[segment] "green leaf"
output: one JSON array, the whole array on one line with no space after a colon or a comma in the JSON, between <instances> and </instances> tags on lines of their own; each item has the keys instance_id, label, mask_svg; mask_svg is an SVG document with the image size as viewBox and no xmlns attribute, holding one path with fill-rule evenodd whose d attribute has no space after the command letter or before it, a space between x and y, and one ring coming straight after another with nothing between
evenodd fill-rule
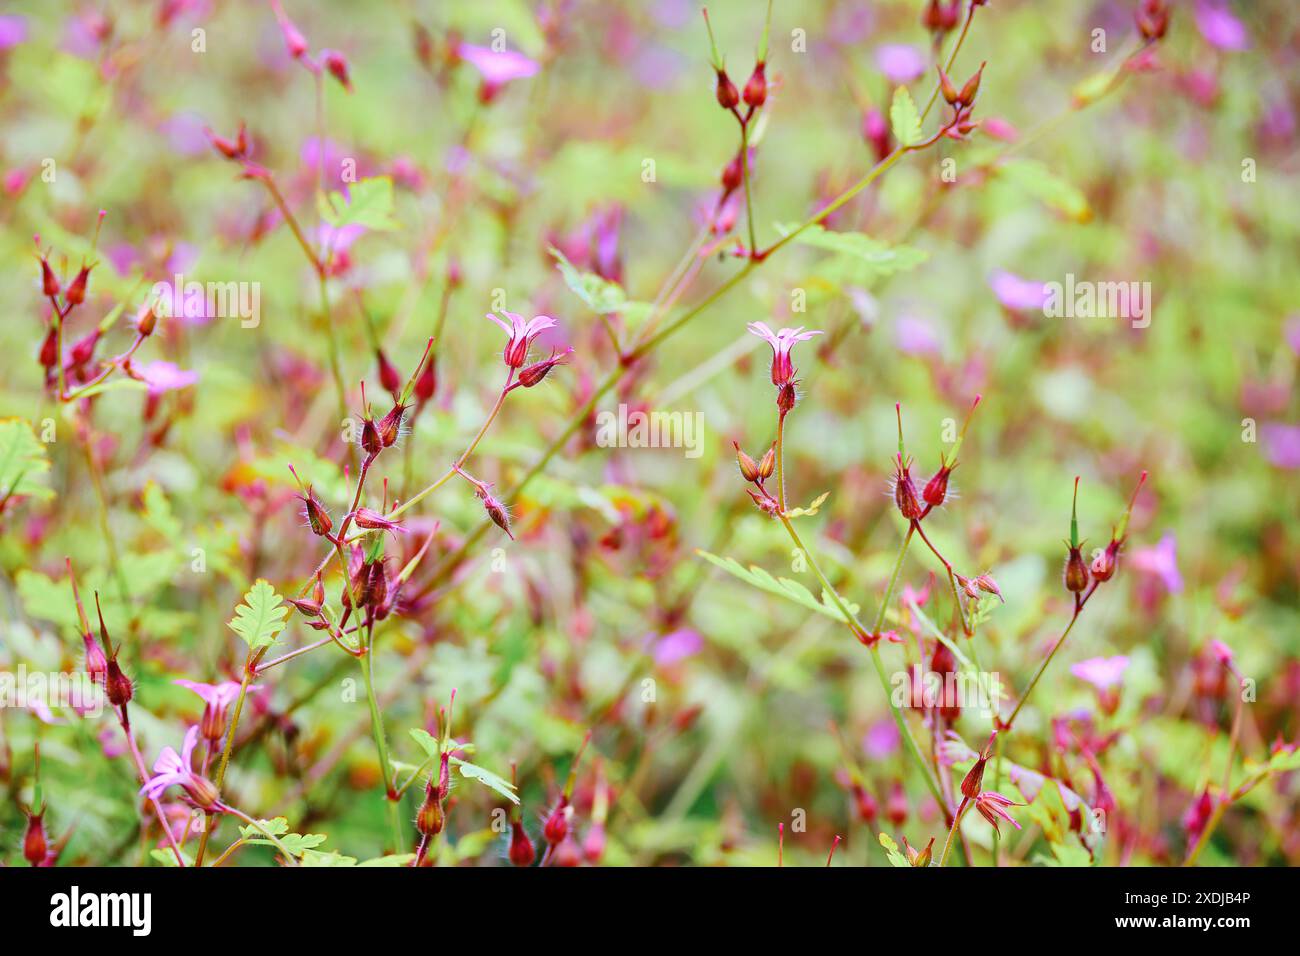
<instances>
[{"instance_id":1,"label":"green leaf","mask_svg":"<svg viewBox=\"0 0 1300 956\"><path fill-rule=\"evenodd\" d=\"M720 557L698 549L697 554L725 571L757 588L782 597L815 612L844 623L852 624L825 595L820 601L802 583L786 578L777 578L759 567L752 565L747 569L734 559L727 557ZM849 611L856 615L859 609L857 605L846 602Z\"/></svg>"},{"instance_id":2,"label":"green leaf","mask_svg":"<svg viewBox=\"0 0 1300 956\"><path fill-rule=\"evenodd\" d=\"M318 204L322 218L331 225L337 228L350 225L359 225L373 231L392 231L400 228L400 223L393 218L395 207L392 178L384 176L363 179L349 186L349 196L337 191L321 197Z\"/></svg>"},{"instance_id":3,"label":"green leaf","mask_svg":"<svg viewBox=\"0 0 1300 956\"><path fill-rule=\"evenodd\" d=\"M890 109L890 119L893 135L900 145L905 147L914 145L920 142L922 138L921 118L914 101L906 88L900 85L894 93Z\"/></svg>"},{"instance_id":4,"label":"green leaf","mask_svg":"<svg viewBox=\"0 0 1300 956\"><path fill-rule=\"evenodd\" d=\"M144 505L143 517L146 523L168 542L174 544L179 541L182 533L181 523L174 515L169 501L160 486L155 481L151 480L146 483L142 496Z\"/></svg>"},{"instance_id":5,"label":"green leaf","mask_svg":"<svg viewBox=\"0 0 1300 956\"><path fill-rule=\"evenodd\" d=\"M844 232L830 231L818 224L803 230L792 240L796 243L806 245L849 256L868 267L873 275L885 276L913 269L926 261L928 255L925 251L906 245L893 245L858 232ZM791 224L778 224L777 228L784 236L793 233L797 227Z\"/></svg>"},{"instance_id":6,"label":"green leaf","mask_svg":"<svg viewBox=\"0 0 1300 956\"><path fill-rule=\"evenodd\" d=\"M786 514L787 518L791 518L803 516L812 516L817 514L821 506L829 496L830 492L826 492L816 498L806 507L795 508L787 511Z\"/></svg>"},{"instance_id":7,"label":"green leaf","mask_svg":"<svg viewBox=\"0 0 1300 956\"><path fill-rule=\"evenodd\" d=\"M46 484L46 476L50 469L45 445L39 441L31 425L25 421L15 418L0 420L0 501L13 497L26 496L43 500L54 498L54 493Z\"/></svg>"},{"instance_id":8,"label":"green leaf","mask_svg":"<svg viewBox=\"0 0 1300 956\"><path fill-rule=\"evenodd\" d=\"M287 851L296 857L301 857L308 851L323 844L329 837L322 834L301 834L289 832L286 818L278 817L271 820L258 820L261 827L277 838ZM258 828L250 824L239 829L245 843L255 845L276 846Z\"/></svg>"},{"instance_id":9,"label":"green leaf","mask_svg":"<svg viewBox=\"0 0 1300 956\"><path fill-rule=\"evenodd\" d=\"M1091 219L1092 213L1086 198L1080 190L1051 171L1042 163L1036 160L1014 159L997 166L997 176L1075 221L1086 222Z\"/></svg>"},{"instance_id":10,"label":"green leaf","mask_svg":"<svg viewBox=\"0 0 1300 956\"><path fill-rule=\"evenodd\" d=\"M425 752L427 756L432 757L437 756L439 752L439 741L424 729L420 728L412 728L409 732L411 736Z\"/></svg>"},{"instance_id":11,"label":"green leaf","mask_svg":"<svg viewBox=\"0 0 1300 956\"><path fill-rule=\"evenodd\" d=\"M361 867L401 867L406 866L415 859L415 854L411 853L406 853L402 854L392 854L363 861L355 865Z\"/></svg>"},{"instance_id":12,"label":"green leaf","mask_svg":"<svg viewBox=\"0 0 1300 956\"><path fill-rule=\"evenodd\" d=\"M907 868L911 868L911 865L904 854L900 851L896 843L886 834L882 832L878 837L880 844L885 850L890 864L895 867Z\"/></svg>"},{"instance_id":13,"label":"green leaf","mask_svg":"<svg viewBox=\"0 0 1300 956\"><path fill-rule=\"evenodd\" d=\"M498 775L481 767L453 756L449 762L459 767L461 775L469 779L473 779L490 788L516 805L521 801L516 794L514 785Z\"/></svg>"},{"instance_id":14,"label":"green leaf","mask_svg":"<svg viewBox=\"0 0 1300 956\"><path fill-rule=\"evenodd\" d=\"M150 855L152 859L164 866L178 868L178 865L175 853L170 847L165 848L155 848L150 850ZM192 856L183 849L180 852L186 867L193 866L194 860Z\"/></svg>"},{"instance_id":15,"label":"green leaf","mask_svg":"<svg viewBox=\"0 0 1300 956\"><path fill-rule=\"evenodd\" d=\"M620 285L592 273L580 271L558 248L551 246L547 249L554 258L568 288L593 311L599 314L621 313L630 320L640 319L648 315L652 307L648 304L631 300Z\"/></svg>"},{"instance_id":16,"label":"green leaf","mask_svg":"<svg viewBox=\"0 0 1300 956\"><path fill-rule=\"evenodd\" d=\"M229 627L242 637L252 650L273 644L276 636L285 628L288 608L282 603L282 599L265 579L258 579L244 597L245 603L236 608L235 617L228 623Z\"/></svg>"}]
</instances>

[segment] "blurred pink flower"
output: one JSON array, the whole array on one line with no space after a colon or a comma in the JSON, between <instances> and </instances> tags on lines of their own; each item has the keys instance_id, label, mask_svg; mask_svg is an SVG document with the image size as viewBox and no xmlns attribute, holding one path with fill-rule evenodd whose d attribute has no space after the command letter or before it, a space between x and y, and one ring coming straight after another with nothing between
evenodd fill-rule
<instances>
[{"instance_id":1,"label":"blurred pink flower","mask_svg":"<svg viewBox=\"0 0 1300 956\"><path fill-rule=\"evenodd\" d=\"M1300 468L1300 426L1288 425L1277 423L1267 423L1261 427L1260 432L1266 456L1270 463L1276 467L1290 469Z\"/></svg>"},{"instance_id":2,"label":"blurred pink flower","mask_svg":"<svg viewBox=\"0 0 1300 956\"><path fill-rule=\"evenodd\" d=\"M701 650L703 641L699 633L689 628L683 628L663 636L654 644L654 658L656 663L662 666L676 664L693 656Z\"/></svg>"},{"instance_id":3,"label":"blurred pink flower","mask_svg":"<svg viewBox=\"0 0 1300 956\"><path fill-rule=\"evenodd\" d=\"M461 59L473 66L481 74L485 85L495 89L512 80L530 77L536 74L540 68L537 62L516 51L505 50L498 52L486 47L461 43L456 51Z\"/></svg>"},{"instance_id":4,"label":"blurred pink flower","mask_svg":"<svg viewBox=\"0 0 1300 956\"><path fill-rule=\"evenodd\" d=\"M875 49L875 60L878 70L894 85L905 85L919 78L927 70L927 62L920 50L913 46L905 44L885 44Z\"/></svg>"},{"instance_id":5,"label":"blurred pink flower","mask_svg":"<svg viewBox=\"0 0 1300 956\"><path fill-rule=\"evenodd\" d=\"M915 356L938 354L941 350L940 342L929 322L916 316L904 315L897 320L895 330L897 346L902 353Z\"/></svg>"},{"instance_id":6,"label":"blurred pink flower","mask_svg":"<svg viewBox=\"0 0 1300 956\"><path fill-rule=\"evenodd\" d=\"M1042 310L1048 297L1045 283L1026 279L1004 270L997 270L989 275L989 284L1000 303L1008 309L1017 310Z\"/></svg>"},{"instance_id":7,"label":"blurred pink flower","mask_svg":"<svg viewBox=\"0 0 1300 956\"><path fill-rule=\"evenodd\" d=\"M27 23L24 17L17 15L2 15L0 19L0 50L9 49L18 45L25 41L27 37Z\"/></svg>"},{"instance_id":8,"label":"blurred pink flower","mask_svg":"<svg viewBox=\"0 0 1300 956\"><path fill-rule=\"evenodd\" d=\"M873 724L867 731L862 741L863 750L869 757L875 760L884 760L897 751L900 743L900 737L897 727L891 719L882 719Z\"/></svg>"},{"instance_id":9,"label":"blurred pink flower","mask_svg":"<svg viewBox=\"0 0 1300 956\"><path fill-rule=\"evenodd\" d=\"M165 360L156 360L138 369L137 372L142 380L146 383L150 396L156 396L167 391L178 390L196 384L199 377L197 371L181 369L173 363Z\"/></svg>"},{"instance_id":10,"label":"blurred pink flower","mask_svg":"<svg viewBox=\"0 0 1300 956\"><path fill-rule=\"evenodd\" d=\"M1244 25L1231 11L1226 5L1218 0L1198 0L1195 11L1195 18L1198 29L1210 44L1224 50L1239 51L1250 48L1250 41Z\"/></svg>"},{"instance_id":11,"label":"blurred pink flower","mask_svg":"<svg viewBox=\"0 0 1300 956\"><path fill-rule=\"evenodd\" d=\"M1300 357L1300 314L1290 316L1284 328L1284 333L1287 343L1293 352Z\"/></svg>"},{"instance_id":12,"label":"blurred pink flower","mask_svg":"<svg viewBox=\"0 0 1300 956\"><path fill-rule=\"evenodd\" d=\"M1006 142L1013 142L1019 139L1020 134L1018 129L1010 122L1000 117L993 116L983 119L980 125L980 130L986 135L998 140Z\"/></svg>"},{"instance_id":13,"label":"blurred pink flower","mask_svg":"<svg viewBox=\"0 0 1300 956\"><path fill-rule=\"evenodd\" d=\"M1176 539L1173 532L1167 532L1156 546L1134 550L1132 557L1132 564L1135 569L1157 577L1163 584L1169 593L1180 593L1183 587L1183 580L1177 567L1176 546Z\"/></svg>"},{"instance_id":14,"label":"blurred pink flower","mask_svg":"<svg viewBox=\"0 0 1300 956\"><path fill-rule=\"evenodd\" d=\"M224 710L237 699L241 685L237 682L227 681L217 684L210 684L182 679L177 679L172 682L195 692L209 706L216 710Z\"/></svg>"},{"instance_id":15,"label":"blurred pink flower","mask_svg":"<svg viewBox=\"0 0 1300 956\"><path fill-rule=\"evenodd\" d=\"M1103 691L1108 690L1119 685L1130 662L1128 656L1120 656L1111 657L1095 657L1075 663L1069 668L1073 675Z\"/></svg>"}]
</instances>

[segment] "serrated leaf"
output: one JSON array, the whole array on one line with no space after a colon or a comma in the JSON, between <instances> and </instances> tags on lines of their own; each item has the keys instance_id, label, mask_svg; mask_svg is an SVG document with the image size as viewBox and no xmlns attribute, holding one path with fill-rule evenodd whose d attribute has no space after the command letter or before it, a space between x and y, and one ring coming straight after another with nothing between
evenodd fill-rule
<instances>
[{"instance_id":1,"label":"serrated leaf","mask_svg":"<svg viewBox=\"0 0 1300 956\"><path fill-rule=\"evenodd\" d=\"M393 217L395 206L392 178L385 176L363 179L350 185L348 195L336 191L321 197L318 204L321 216L328 223L336 228L347 226L361 226L373 231L392 231L400 228L400 224Z\"/></svg>"},{"instance_id":2,"label":"serrated leaf","mask_svg":"<svg viewBox=\"0 0 1300 956\"><path fill-rule=\"evenodd\" d=\"M54 492L45 484L50 467L45 445L39 441L31 425L20 418L0 420L0 501L17 496L25 496L47 501L54 497Z\"/></svg>"},{"instance_id":3,"label":"serrated leaf","mask_svg":"<svg viewBox=\"0 0 1300 956\"><path fill-rule=\"evenodd\" d=\"M895 139L903 146L911 146L920 142L922 138L921 117L914 101L906 88L899 86L894 93L890 109L891 128Z\"/></svg>"},{"instance_id":4,"label":"serrated leaf","mask_svg":"<svg viewBox=\"0 0 1300 956\"><path fill-rule=\"evenodd\" d=\"M516 794L514 785L507 780L484 768L453 756L449 761L458 767L462 776L471 779L475 780L488 787L515 804L519 804L520 800Z\"/></svg>"},{"instance_id":5,"label":"serrated leaf","mask_svg":"<svg viewBox=\"0 0 1300 956\"><path fill-rule=\"evenodd\" d=\"M895 867L908 868L912 867L910 863L892 838L883 832L878 835L879 844L885 849L889 863Z\"/></svg>"},{"instance_id":6,"label":"serrated leaf","mask_svg":"<svg viewBox=\"0 0 1300 956\"><path fill-rule=\"evenodd\" d=\"M243 638L252 651L273 644L276 637L285 627L288 607L283 604L282 599L265 579L258 579L244 597L244 603L237 607L234 618L227 625Z\"/></svg>"},{"instance_id":7,"label":"serrated leaf","mask_svg":"<svg viewBox=\"0 0 1300 956\"><path fill-rule=\"evenodd\" d=\"M425 730L421 728L412 728L409 732L411 736L421 748L425 751L426 755L431 757L439 755L439 744L438 740Z\"/></svg>"},{"instance_id":8,"label":"serrated leaf","mask_svg":"<svg viewBox=\"0 0 1300 956\"><path fill-rule=\"evenodd\" d=\"M786 516L789 518L804 516L813 516L817 514L821 505L824 503L829 496L830 492L826 492L814 499L808 506L793 509L786 511Z\"/></svg>"},{"instance_id":9,"label":"serrated leaf","mask_svg":"<svg viewBox=\"0 0 1300 956\"><path fill-rule=\"evenodd\" d=\"M787 578L776 578L768 572L754 565L746 569L733 558L721 557L697 549L697 554L728 573L757 588L782 597L815 612L847 624L854 623L845 617L836 606L824 597L820 601L802 584ZM845 602L849 611L856 615L859 609L857 605Z\"/></svg>"}]
</instances>

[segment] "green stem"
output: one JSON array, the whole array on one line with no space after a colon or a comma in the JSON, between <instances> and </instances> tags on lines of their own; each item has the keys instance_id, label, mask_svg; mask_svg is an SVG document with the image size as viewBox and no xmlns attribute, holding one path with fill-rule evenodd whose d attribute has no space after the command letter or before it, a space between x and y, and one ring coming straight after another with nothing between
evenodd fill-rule
<instances>
[{"instance_id":1,"label":"green stem","mask_svg":"<svg viewBox=\"0 0 1300 956\"><path fill-rule=\"evenodd\" d=\"M371 720L372 729L384 782L386 800L389 804L394 840L394 851L399 850L402 844L402 838L398 808L397 795L393 785L393 778L382 717L374 689L373 674L374 639L373 628L369 628L367 651L360 661Z\"/></svg>"},{"instance_id":2,"label":"green stem","mask_svg":"<svg viewBox=\"0 0 1300 956\"><path fill-rule=\"evenodd\" d=\"M954 816L939 862L939 867L945 867L954 841L954 837L958 831L961 819L969 804L969 798L963 798Z\"/></svg>"},{"instance_id":3,"label":"green stem","mask_svg":"<svg viewBox=\"0 0 1300 956\"><path fill-rule=\"evenodd\" d=\"M250 657L244 668L244 672L219 766L214 782L216 789L220 792L231 755L249 684L257 664L265 648ZM205 851L213 829L213 814L209 813L205 819L205 828L201 837L195 860L195 867L201 867Z\"/></svg>"}]
</instances>

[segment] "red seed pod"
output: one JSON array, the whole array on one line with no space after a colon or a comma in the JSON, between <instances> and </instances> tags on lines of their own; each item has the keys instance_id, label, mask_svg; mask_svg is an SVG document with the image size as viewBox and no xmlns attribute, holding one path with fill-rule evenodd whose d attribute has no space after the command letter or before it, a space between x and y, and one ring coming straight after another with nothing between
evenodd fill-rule
<instances>
[{"instance_id":1,"label":"red seed pod","mask_svg":"<svg viewBox=\"0 0 1300 956\"><path fill-rule=\"evenodd\" d=\"M414 395L420 403L428 402L436 393L437 377L435 355L431 354L427 360L423 369L414 386Z\"/></svg>"},{"instance_id":2,"label":"red seed pod","mask_svg":"<svg viewBox=\"0 0 1300 956\"><path fill-rule=\"evenodd\" d=\"M382 349L376 349L376 356L379 377L382 387L396 397L401 391L403 384L402 378L398 370L390 361Z\"/></svg>"},{"instance_id":3,"label":"red seed pod","mask_svg":"<svg viewBox=\"0 0 1300 956\"><path fill-rule=\"evenodd\" d=\"M514 866L521 867L531 866L537 856L534 846L520 821L513 821L511 825L512 830L509 848L509 859Z\"/></svg>"},{"instance_id":4,"label":"red seed pod","mask_svg":"<svg viewBox=\"0 0 1300 956\"><path fill-rule=\"evenodd\" d=\"M73 366L83 366L92 358L101 334L98 328L96 328L76 342L70 352L70 361Z\"/></svg>"},{"instance_id":5,"label":"red seed pod","mask_svg":"<svg viewBox=\"0 0 1300 956\"><path fill-rule=\"evenodd\" d=\"M157 315L153 307L150 303L146 302L137 314L136 327L138 334L143 337L147 337L153 334L155 330L157 322Z\"/></svg>"},{"instance_id":6,"label":"red seed pod","mask_svg":"<svg viewBox=\"0 0 1300 956\"><path fill-rule=\"evenodd\" d=\"M774 441L757 465L758 469L759 477L764 480L770 477L774 473L775 462L776 444Z\"/></svg>"},{"instance_id":7,"label":"red seed pod","mask_svg":"<svg viewBox=\"0 0 1300 956\"><path fill-rule=\"evenodd\" d=\"M922 497L926 504L933 508L941 507L947 496L948 480L952 470L947 465L943 465L930 479L923 488Z\"/></svg>"},{"instance_id":8,"label":"red seed pod","mask_svg":"<svg viewBox=\"0 0 1300 956\"><path fill-rule=\"evenodd\" d=\"M963 87L959 94L959 98L962 104L968 107L973 105L980 86L983 70L986 64L983 62L977 72L971 76Z\"/></svg>"},{"instance_id":9,"label":"red seed pod","mask_svg":"<svg viewBox=\"0 0 1300 956\"><path fill-rule=\"evenodd\" d=\"M932 33L941 31L943 28L943 12L940 5L939 0L930 0L923 13L922 20L922 24L927 31Z\"/></svg>"},{"instance_id":10,"label":"red seed pod","mask_svg":"<svg viewBox=\"0 0 1300 956\"><path fill-rule=\"evenodd\" d=\"M852 793L854 798L856 810L860 819L870 826L874 826L879 814L879 806L874 797L860 784L855 783L852 787Z\"/></svg>"},{"instance_id":11,"label":"red seed pod","mask_svg":"<svg viewBox=\"0 0 1300 956\"><path fill-rule=\"evenodd\" d=\"M549 358L532 364L521 369L518 378L520 384L526 388L531 388L543 381L552 369L557 365L562 363L564 358L572 352L571 348L559 353L553 352Z\"/></svg>"},{"instance_id":12,"label":"red seed pod","mask_svg":"<svg viewBox=\"0 0 1300 956\"><path fill-rule=\"evenodd\" d=\"M1113 539L1104 550L1100 550L1094 558L1090 568L1093 578L1099 582L1107 581L1114 575L1117 569L1117 560L1120 547L1120 541Z\"/></svg>"},{"instance_id":13,"label":"red seed pod","mask_svg":"<svg viewBox=\"0 0 1300 956\"><path fill-rule=\"evenodd\" d=\"M738 153L724 168L721 179L721 183L726 195L729 195L742 185L744 173L742 165L742 153Z\"/></svg>"},{"instance_id":14,"label":"red seed pod","mask_svg":"<svg viewBox=\"0 0 1300 956\"><path fill-rule=\"evenodd\" d=\"M133 686L131 681L121 670L115 655L107 661L105 680L106 695L113 706L120 707L128 703L133 697Z\"/></svg>"},{"instance_id":15,"label":"red seed pod","mask_svg":"<svg viewBox=\"0 0 1300 956\"><path fill-rule=\"evenodd\" d=\"M716 70L717 81L715 93L718 103L725 109L733 109L740 100L740 94L735 85L730 79L724 70Z\"/></svg>"},{"instance_id":16,"label":"red seed pod","mask_svg":"<svg viewBox=\"0 0 1300 956\"><path fill-rule=\"evenodd\" d=\"M1068 590L1077 594L1087 588L1089 581L1089 573L1087 564L1082 556L1081 549L1077 547L1070 547L1068 553L1063 574L1064 585Z\"/></svg>"},{"instance_id":17,"label":"red seed pod","mask_svg":"<svg viewBox=\"0 0 1300 956\"><path fill-rule=\"evenodd\" d=\"M910 475L910 460L905 463L900 453L896 459L894 494L897 507L904 518L910 521L919 518L923 512L913 481Z\"/></svg>"},{"instance_id":18,"label":"red seed pod","mask_svg":"<svg viewBox=\"0 0 1300 956\"><path fill-rule=\"evenodd\" d=\"M71 305L78 305L84 302L90 267L83 265L72 282L68 287L65 293L65 301Z\"/></svg>"},{"instance_id":19,"label":"red seed pod","mask_svg":"<svg viewBox=\"0 0 1300 956\"><path fill-rule=\"evenodd\" d=\"M936 65L939 76L942 95L947 103L951 105L956 105L962 97L953 85L941 66Z\"/></svg>"},{"instance_id":20,"label":"red seed pod","mask_svg":"<svg viewBox=\"0 0 1300 956\"><path fill-rule=\"evenodd\" d=\"M363 422L360 444L364 451L371 457L377 456L383 449L383 441L375 422L368 417Z\"/></svg>"},{"instance_id":21,"label":"red seed pod","mask_svg":"<svg viewBox=\"0 0 1300 956\"><path fill-rule=\"evenodd\" d=\"M545 822L543 832L544 839L551 847L555 847L565 839L569 831L569 818L571 811L566 797L561 796L559 802Z\"/></svg>"},{"instance_id":22,"label":"red seed pod","mask_svg":"<svg viewBox=\"0 0 1300 956\"><path fill-rule=\"evenodd\" d=\"M757 109L763 105L766 99L767 87L765 75L765 62L759 61L756 65L744 88L743 97L746 104Z\"/></svg>"},{"instance_id":23,"label":"red seed pod","mask_svg":"<svg viewBox=\"0 0 1300 956\"><path fill-rule=\"evenodd\" d=\"M41 866L48 856L48 845L43 824L43 813L40 814L29 814L27 830L25 835L23 852L25 860L33 867Z\"/></svg>"},{"instance_id":24,"label":"red seed pod","mask_svg":"<svg viewBox=\"0 0 1300 956\"><path fill-rule=\"evenodd\" d=\"M321 536L328 536L332 529L332 520L323 504L313 491L312 486L308 485L305 489L305 493L298 496L304 503L305 507L304 513L314 534Z\"/></svg>"},{"instance_id":25,"label":"red seed pod","mask_svg":"<svg viewBox=\"0 0 1300 956\"><path fill-rule=\"evenodd\" d=\"M480 490L479 495L484 504L485 510L492 521L505 532L513 540L514 536L510 527L509 516L505 506L497 499L484 491Z\"/></svg>"},{"instance_id":26,"label":"red seed pod","mask_svg":"<svg viewBox=\"0 0 1300 956\"><path fill-rule=\"evenodd\" d=\"M445 823L445 816L442 805L434 793L426 793L426 797L418 812L416 822L416 830L425 836L435 836L441 832Z\"/></svg>"},{"instance_id":27,"label":"red seed pod","mask_svg":"<svg viewBox=\"0 0 1300 956\"><path fill-rule=\"evenodd\" d=\"M758 480L760 476L759 464L755 462L753 458L743 451L737 443L733 441L733 445L736 451L738 464L743 477L748 482L754 482Z\"/></svg>"},{"instance_id":28,"label":"red seed pod","mask_svg":"<svg viewBox=\"0 0 1300 956\"><path fill-rule=\"evenodd\" d=\"M382 446L386 448L394 445L400 436L407 406L397 403L376 425Z\"/></svg>"},{"instance_id":29,"label":"red seed pod","mask_svg":"<svg viewBox=\"0 0 1300 956\"><path fill-rule=\"evenodd\" d=\"M998 586L993 578L987 572L977 576L973 581L979 590L988 593L995 595L1001 602L1005 604L1005 602Z\"/></svg>"},{"instance_id":30,"label":"red seed pod","mask_svg":"<svg viewBox=\"0 0 1300 956\"><path fill-rule=\"evenodd\" d=\"M52 326L42 344L39 356L40 365L47 369L53 368L58 363L58 329Z\"/></svg>"},{"instance_id":31,"label":"red seed pod","mask_svg":"<svg viewBox=\"0 0 1300 956\"><path fill-rule=\"evenodd\" d=\"M49 297L57 296L60 290L60 285L58 280L53 271L49 265L47 257L43 256L40 258L42 270L42 292L44 296Z\"/></svg>"}]
</instances>

